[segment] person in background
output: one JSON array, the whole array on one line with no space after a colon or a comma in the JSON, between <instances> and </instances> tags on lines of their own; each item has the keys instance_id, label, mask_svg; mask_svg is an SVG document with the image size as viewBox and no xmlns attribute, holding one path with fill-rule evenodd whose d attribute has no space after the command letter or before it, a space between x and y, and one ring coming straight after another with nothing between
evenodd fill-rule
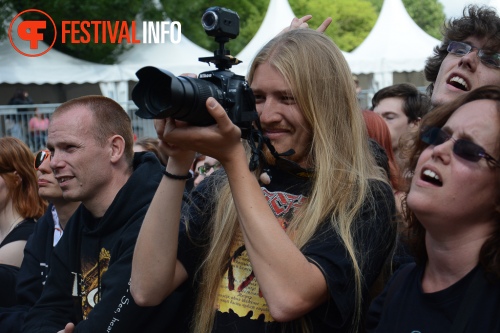
<instances>
[{"instance_id":1,"label":"person in background","mask_svg":"<svg viewBox=\"0 0 500 333\"><path fill-rule=\"evenodd\" d=\"M210 175L215 171L222 167L220 162L213 158L209 156L201 155L203 158L196 160L194 178L194 186L198 186L206 177Z\"/></svg>"},{"instance_id":2,"label":"person in background","mask_svg":"<svg viewBox=\"0 0 500 333\"><path fill-rule=\"evenodd\" d=\"M16 278L23 259L23 251L27 241L35 226L35 221L42 216L47 207L47 203L37 194L38 190L36 173L33 167L33 155L27 145L18 139L11 137L0 138L0 282L0 306L11 306L15 304L15 294Z\"/></svg>"},{"instance_id":3,"label":"person in background","mask_svg":"<svg viewBox=\"0 0 500 333\"><path fill-rule=\"evenodd\" d=\"M426 78L430 83L427 90L433 106L438 106L454 100L472 90L485 85L493 85L500 86L500 33L500 19L494 7L470 5L463 9L463 16L450 19L443 27L442 31L443 35L442 42L434 49L434 53L426 62L424 73Z\"/></svg>"},{"instance_id":4,"label":"person in background","mask_svg":"<svg viewBox=\"0 0 500 333\"><path fill-rule=\"evenodd\" d=\"M148 151L153 152L163 165L167 165L166 164L168 160L168 156L164 158L160 153L159 148L158 150L159 140L156 138L145 137L135 141L133 147L134 152L139 152Z\"/></svg>"},{"instance_id":5,"label":"person in background","mask_svg":"<svg viewBox=\"0 0 500 333\"><path fill-rule=\"evenodd\" d=\"M248 158L239 128L233 124L220 104L213 97L206 100L207 111L217 120L216 126L194 127L169 119L155 120L161 148L167 151L170 157L162 180L145 217L134 253L131 286L133 298L139 305L148 306L158 304L186 281L194 285L198 302L194 311L192 332L276 332L289 331L340 332L357 331L363 321L367 292L378 275L395 242L395 229L391 227L394 210L394 197L385 176L375 163L369 149L365 126L358 106L351 72L340 50L326 35L309 29L298 29L284 32L266 44L256 57L247 77L255 96L257 112L264 132L278 153L264 149L261 168L253 172L249 170ZM225 169L208 177L191 192L191 203L184 212L178 239L184 183L188 178L195 151L217 159ZM259 174L265 170L268 181L259 182ZM294 152L283 158L279 153L290 152Z\"/></svg>"},{"instance_id":6,"label":"person in background","mask_svg":"<svg viewBox=\"0 0 500 333\"><path fill-rule=\"evenodd\" d=\"M356 94L358 101L361 107L362 102L362 98L361 93L362 93L362 89L360 85L358 76L356 75L352 75L355 86Z\"/></svg>"},{"instance_id":7,"label":"person in background","mask_svg":"<svg viewBox=\"0 0 500 333\"><path fill-rule=\"evenodd\" d=\"M39 112L37 107L32 118L30 119L28 124L31 141L35 150L39 150L45 147L47 138L47 131L49 124L49 120L44 114Z\"/></svg>"},{"instance_id":8,"label":"person in background","mask_svg":"<svg viewBox=\"0 0 500 333\"><path fill-rule=\"evenodd\" d=\"M24 251L24 258L17 277L16 293L17 305L7 308L0 308L0 326L4 332L15 333L20 332L26 315L29 310L40 297L50 266L50 259L53 249L61 238L68 221L80 203L65 200L62 195L62 191L50 167L50 151L44 150L38 152L34 160L34 167L37 171L38 181L38 195L50 203L45 213L37 222L33 232L26 244Z\"/></svg>"},{"instance_id":9,"label":"person in background","mask_svg":"<svg viewBox=\"0 0 500 333\"><path fill-rule=\"evenodd\" d=\"M13 96L11 98L8 103L8 105L30 105L34 103L29 95L28 91L18 88L15 92ZM17 111L20 112L31 111L34 109L28 108L18 108Z\"/></svg>"},{"instance_id":10,"label":"person in background","mask_svg":"<svg viewBox=\"0 0 500 333\"><path fill-rule=\"evenodd\" d=\"M384 291L371 305L367 323L367 332L471 332L500 332L500 318L498 314L500 307L500 147L500 88L496 86L484 86L459 97L456 101L437 107L422 119L421 128L410 156L410 167L414 172L407 198L407 211L408 237L415 255L416 263L404 266L394 275Z\"/></svg>"},{"instance_id":11,"label":"person in background","mask_svg":"<svg viewBox=\"0 0 500 333\"><path fill-rule=\"evenodd\" d=\"M17 88L14 94L11 98L8 103L10 105L16 106L16 109L19 114L15 115L9 115L5 117L10 120L9 122L7 130L10 131L10 135L19 139L26 142L30 142L29 131L28 127L29 117L28 111L34 111L34 108L19 107L19 105L32 105L33 102L29 95L27 91L20 88Z\"/></svg>"},{"instance_id":12,"label":"person in background","mask_svg":"<svg viewBox=\"0 0 500 333\"><path fill-rule=\"evenodd\" d=\"M401 178L399 168L394 156L392 148L392 142L389 129L383 118L373 111L363 110L362 113L368 132L368 136L377 142L384 150L387 156L388 167L384 168L388 171L387 175L392 187L396 201L396 206L399 212L401 212L401 197L403 193L401 191Z\"/></svg>"},{"instance_id":13,"label":"person in background","mask_svg":"<svg viewBox=\"0 0 500 333\"><path fill-rule=\"evenodd\" d=\"M418 129L418 125L421 118L430 110L431 106L429 97L422 93L413 85L404 83L405 84L396 84L379 90L372 98L372 110L381 116L386 123L390 132L392 149L398 165L399 170L404 174L406 160L400 149L400 140L410 133Z\"/></svg>"},{"instance_id":14,"label":"person in background","mask_svg":"<svg viewBox=\"0 0 500 333\"><path fill-rule=\"evenodd\" d=\"M206 156L202 154L196 153L192 164L190 170L192 177L186 181L186 187L187 193L190 193L195 186L196 181L196 185L202 180L198 178L200 177L204 178L205 177L201 176L198 170L204 163L204 161Z\"/></svg>"},{"instance_id":15,"label":"person in background","mask_svg":"<svg viewBox=\"0 0 500 333\"><path fill-rule=\"evenodd\" d=\"M17 116L13 115L12 116L8 115L5 118L5 124L7 136L11 136L19 139L23 141L24 139L23 130L21 126L18 121L20 120Z\"/></svg>"},{"instance_id":16,"label":"person in background","mask_svg":"<svg viewBox=\"0 0 500 333\"><path fill-rule=\"evenodd\" d=\"M82 201L66 225L63 236L54 249L51 259L50 268L41 296L26 316L22 330L23 333L92 332L185 332L183 328L175 329L174 324L180 317L179 310L184 294L180 291L157 306L145 308L136 305L129 292L130 273L134 245L145 214L162 176L162 165L152 153L133 153L133 134L130 118L120 105L111 99L101 96L83 96L61 104L53 113L49 127L47 147L51 154L50 166L62 191L63 198L68 201Z\"/></svg>"},{"instance_id":17,"label":"person in background","mask_svg":"<svg viewBox=\"0 0 500 333\"><path fill-rule=\"evenodd\" d=\"M402 181L399 170L392 151L391 136L387 125L380 115L374 112L367 110L362 110L363 115L367 128L368 136L380 144L386 153L387 157L387 165L384 169L388 170L388 175L393 191L395 199L397 212L396 221L398 233L397 234L397 243L395 251L391 258L388 258L387 264L382 274L377 281L377 283L371 290L371 297L378 295L383 289L388 280L394 271L398 269L401 265L415 261L409 251L405 233L406 227L403 217L403 201L405 193L402 189Z\"/></svg>"}]
</instances>

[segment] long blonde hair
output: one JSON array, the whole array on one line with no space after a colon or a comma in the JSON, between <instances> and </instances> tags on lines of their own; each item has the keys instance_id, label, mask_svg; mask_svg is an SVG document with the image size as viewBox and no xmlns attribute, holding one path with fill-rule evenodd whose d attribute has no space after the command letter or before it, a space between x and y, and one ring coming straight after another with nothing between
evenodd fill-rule
<instances>
[{"instance_id":1,"label":"long blonde hair","mask_svg":"<svg viewBox=\"0 0 500 333\"><path fill-rule=\"evenodd\" d=\"M306 203L296 212L289 225L287 232L296 246L301 249L313 236L322 222L328 221L333 229L341 238L353 264L354 277L356 288L356 308L353 327L357 327L361 319L362 297L361 255L355 246L351 226L365 201L370 194L368 182L370 178L384 179L376 166L369 149L365 125L357 103L355 88L350 70L340 50L329 38L322 34L308 29L301 29L287 32L274 38L257 55L250 69L248 80L252 82L256 68L263 63L269 64L281 74L290 87L297 103L305 118L312 128L312 142L310 146L310 154L314 172L311 189ZM210 238L205 260L200 271L200 286L194 320L194 332L211 332L215 315L214 307L217 297L219 283L225 271L226 263L230 255L230 246L239 228L238 219L228 182L226 180L216 191L214 197L218 198L210 223ZM305 320L301 320L301 326L307 326Z\"/></svg>"}]
</instances>

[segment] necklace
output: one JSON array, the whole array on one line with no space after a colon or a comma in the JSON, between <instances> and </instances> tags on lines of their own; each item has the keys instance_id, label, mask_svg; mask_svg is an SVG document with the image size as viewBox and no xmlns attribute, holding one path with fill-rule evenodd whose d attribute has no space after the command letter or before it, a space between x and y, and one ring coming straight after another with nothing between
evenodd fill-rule
<instances>
[{"instance_id":1,"label":"necklace","mask_svg":"<svg viewBox=\"0 0 500 333\"><path fill-rule=\"evenodd\" d=\"M21 216L17 218L11 225L10 230L9 228L9 233L22 223L23 220L24 222L24 218Z\"/></svg>"}]
</instances>

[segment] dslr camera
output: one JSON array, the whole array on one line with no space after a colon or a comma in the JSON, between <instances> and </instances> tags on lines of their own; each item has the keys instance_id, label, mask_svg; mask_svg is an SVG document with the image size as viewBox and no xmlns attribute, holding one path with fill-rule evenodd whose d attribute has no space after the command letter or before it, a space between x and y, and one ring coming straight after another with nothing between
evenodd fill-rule
<instances>
[{"instance_id":1,"label":"dslr camera","mask_svg":"<svg viewBox=\"0 0 500 333\"><path fill-rule=\"evenodd\" d=\"M237 37L239 33L239 17L236 12L222 7L210 7L204 12L201 21L207 35L214 37L219 46L212 57L199 58L199 61L216 64L217 70L200 73L198 79L194 78L181 76L177 77L169 71L149 66L141 68L136 74L139 80L132 92L132 99L138 107L137 115L142 118L149 119L160 119L170 117L198 126L206 126L215 124L215 120L210 116L205 106L206 99L213 96L223 107L233 123L242 129L242 138L248 136L252 126L252 122L258 118L255 106L255 99L252 91L244 76L237 75L228 69L241 62L230 55L229 50L225 49L224 44L228 41Z\"/></svg>"}]
</instances>

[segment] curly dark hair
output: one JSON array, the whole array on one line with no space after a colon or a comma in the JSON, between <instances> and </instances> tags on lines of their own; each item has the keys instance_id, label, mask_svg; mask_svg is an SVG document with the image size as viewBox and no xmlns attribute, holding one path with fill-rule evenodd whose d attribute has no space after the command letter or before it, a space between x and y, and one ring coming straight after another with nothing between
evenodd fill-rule
<instances>
[{"instance_id":1,"label":"curly dark hair","mask_svg":"<svg viewBox=\"0 0 500 333\"><path fill-rule=\"evenodd\" d=\"M373 110L383 99L395 97L403 99L404 102L403 107L403 111L408 118L408 124L416 121L423 117L431 108L431 102L429 97L423 93L420 92L414 85L406 83L401 84L397 84L380 89L372 98L372 106L371 110Z\"/></svg>"},{"instance_id":2,"label":"curly dark hair","mask_svg":"<svg viewBox=\"0 0 500 333\"><path fill-rule=\"evenodd\" d=\"M458 108L463 105L478 100L491 100L495 102L498 113L500 116L500 87L491 85L487 85L476 89L460 97L454 101L435 108L432 112L428 113L421 121L421 128L428 126L433 126L441 128ZM486 240L481 249L479 257L479 261L485 271L493 274L496 278L500 278L500 236L500 194L495 203L495 217L498 222L492 235ZM425 245L425 229L416 216L406 204L406 197L405 200L405 219L407 223L407 239L414 253L416 261L420 264L424 264L427 260L427 253ZM429 146L417 138L420 133L415 133L411 141L406 142L410 151L410 155L409 164L410 170L415 170L419 158L422 152ZM500 168L497 168L497 177L496 181L500 189ZM500 156L500 144L498 144L494 156Z\"/></svg>"},{"instance_id":3,"label":"curly dark hair","mask_svg":"<svg viewBox=\"0 0 500 333\"><path fill-rule=\"evenodd\" d=\"M442 43L434 49L434 55L428 58L425 65L424 72L426 80L432 83L426 88L430 97L433 91L435 82L442 63L444 59L448 54L447 49L450 41L463 41L469 37L473 36L479 38L488 38L487 48L496 50L500 49L500 18L493 7L485 6L470 5L464 8L462 17L448 20L443 27L442 31L443 37Z\"/></svg>"}]
</instances>

